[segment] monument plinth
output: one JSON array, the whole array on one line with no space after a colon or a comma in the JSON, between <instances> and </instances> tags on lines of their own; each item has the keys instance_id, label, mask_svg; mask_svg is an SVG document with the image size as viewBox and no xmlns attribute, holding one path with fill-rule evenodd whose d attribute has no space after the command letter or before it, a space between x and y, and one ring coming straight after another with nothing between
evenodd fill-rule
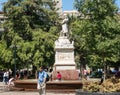
<instances>
[{"instance_id":1,"label":"monument plinth","mask_svg":"<svg viewBox=\"0 0 120 95\"><path fill-rule=\"evenodd\" d=\"M67 26L67 20L69 19L65 18L63 21L62 30L60 33L60 35L58 39L58 40L55 41L55 61L53 71L53 75L52 73L53 79L56 79L57 77L57 72L59 71L61 73L63 81L64 80L76 80L80 78L78 78L79 74L77 70L76 71L76 66L74 58L74 41L70 41L68 37L69 36L68 31L69 33Z\"/></svg>"},{"instance_id":2,"label":"monument plinth","mask_svg":"<svg viewBox=\"0 0 120 95\"><path fill-rule=\"evenodd\" d=\"M68 38L66 37L59 37L59 39L55 41L55 53L56 51L55 56L55 60L54 69L57 70L75 70L76 69L76 65L74 59L74 45L73 47L74 42L70 42Z\"/></svg>"}]
</instances>

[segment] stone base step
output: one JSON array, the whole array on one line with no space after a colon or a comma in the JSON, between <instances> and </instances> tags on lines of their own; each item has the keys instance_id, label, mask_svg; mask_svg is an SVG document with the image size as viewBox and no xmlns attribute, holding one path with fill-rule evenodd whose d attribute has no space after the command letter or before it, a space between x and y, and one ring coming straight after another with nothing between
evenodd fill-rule
<instances>
[{"instance_id":1,"label":"stone base step","mask_svg":"<svg viewBox=\"0 0 120 95\"><path fill-rule=\"evenodd\" d=\"M75 80L73 81L69 80L65 81L64 80L60 81L51 81L47 82L46 87L46 91L51 92L57 92L55 93L60 92L69 92L67 93L71 92L75 92L76 89L81 89L83 85L83 82L79 80ZM12 90L23 91L39 91L35 88L37 88L37 81L31 80L18 80L20 81L15 81L15 87L10 89L10 90L14 91Z\"/></svg>"}]
</instances>

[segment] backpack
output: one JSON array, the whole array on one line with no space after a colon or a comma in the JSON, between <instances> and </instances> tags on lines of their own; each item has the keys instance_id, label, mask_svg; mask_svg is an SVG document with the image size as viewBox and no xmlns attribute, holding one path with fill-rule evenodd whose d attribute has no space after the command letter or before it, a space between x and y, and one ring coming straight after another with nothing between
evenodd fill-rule
<instances>
[{"instance_id":1,"label":"backpack","mask_svg":"<svg viewBox=\"0 0 120 95\"><path fill-rule=\"evenodd\" d=\"M47 73L46 82L48 82L50 77L49 76L47 72L46 75Z\"/></svg>"}]
</instances>

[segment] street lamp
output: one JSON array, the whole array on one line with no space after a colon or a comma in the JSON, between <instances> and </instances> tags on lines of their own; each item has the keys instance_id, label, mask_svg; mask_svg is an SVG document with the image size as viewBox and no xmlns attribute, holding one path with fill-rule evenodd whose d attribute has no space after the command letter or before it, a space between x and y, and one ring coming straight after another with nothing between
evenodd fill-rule
<instances>
[{"instance_id":1,"label":"street lamp","mask_svg":"<svg viewBox=\"0 0 120 95\"><path fill-rule=\"evenodd\" d=\"M13 49L13 51L14 63L14 77L16 77L16 60L17 56L16 58L17 48L18 46L15 45L17 44L9 46Z\"/></svg>"}]
</instances>

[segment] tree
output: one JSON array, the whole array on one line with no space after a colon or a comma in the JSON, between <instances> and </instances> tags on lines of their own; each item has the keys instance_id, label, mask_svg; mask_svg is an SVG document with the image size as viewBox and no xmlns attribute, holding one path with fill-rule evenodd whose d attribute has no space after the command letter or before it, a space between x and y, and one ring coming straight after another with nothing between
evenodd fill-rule
<instances>
[{"instance_id":1,"label":"tree","mask_svg":"<svg viewBox=\"0 0 120 95\"><path fill-rule=\"evenodd\" d=\"M5 21L4 25L7 29L7 31L3 33L1 41L6 45L5 50L9 50L10 54L8 57L6 55L8 55L8 51L5 55L5 57L9 58L10 60L4 60L3 55L0 56L4 62L5 63L9 62L8 63L14 64L13 62L12 49L10 48L12 45L16 45L20 47L18 48L17 49L16 54L17 64L18 68L22 68L31 65L31 64L37 66L43 64L41 65L46 65L48 66L53 64L51 60L52 57L53 59L53 52L54 54L53 48L54 40L56 39L57 35L54 34L57 33L58 33L58 29L59 23L58 24L59 19L58 18L58 13L57 15L54 5L56 4L51 0L48 1L44 0L9 0L4 4L4 8L3 8L5 15L7 18L6 23Z\"/></svg>"},{"instance_id":2,"label":"tree","mask_svg":"<svg viewBox=\"0 0 120 95\"><path fill-rule=\"evenodd\" d=\"M84 51L83 54L85 55L85 59L90 66L96 66L100 65L102 67L106 68L106 63L111 62L109 61L115 62L119 60L118 56L119 58L120 49L118 48L120 44L120 39L119 41L120 33L120 29L119 27L120 23L118 22L118 18L117 14L118 10L117 6L115 4L115 0L75 0L75 6L77 10L81 13L82 13L82 17L84 14L84 19L81 19L81 17L78 18L79 21L74 22L73 24L78 23L80 25L76 24L77 30L75 27L73 31L74 31L78 34L77 37L77 42L80 40L81 43L78 43L78 50L80 51ZM77 34L73 35L76 36L76 35ZM105 68L104 70L106 70Z\"/></svg>"}]
</instances>

